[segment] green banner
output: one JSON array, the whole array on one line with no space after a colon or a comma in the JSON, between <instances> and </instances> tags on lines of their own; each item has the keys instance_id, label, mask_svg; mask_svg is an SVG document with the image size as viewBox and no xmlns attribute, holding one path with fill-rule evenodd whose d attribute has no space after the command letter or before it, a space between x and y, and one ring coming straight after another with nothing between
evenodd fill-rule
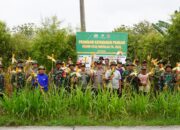
<instances>
[{"instance_id":1,"label":"green banner","mask_svg":"<svg viewBox=\"0 0 180 130\"><path fill-rule=\"evenodd\" d=\"M78 55L90 55L94 54L99 55L116 55L127 56L127 47L128 35L127 33L113 32L109 33L93 32L77 32L76 35L76 48Z\"/></svg>"}]
</instances>

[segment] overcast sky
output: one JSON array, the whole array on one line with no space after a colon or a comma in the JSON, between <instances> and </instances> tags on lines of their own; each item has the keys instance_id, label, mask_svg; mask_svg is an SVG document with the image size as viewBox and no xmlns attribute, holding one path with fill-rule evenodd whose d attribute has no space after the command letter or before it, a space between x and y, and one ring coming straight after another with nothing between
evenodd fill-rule
<instances>
[{"instance_id":1,"label":"overcast sky","mask_svg":"<svg viewBox=\"0 0 180 130\"><path fill-rule=\"evenodd\" d=\"M180 0L84 0L85 2L86 25L87 31L99 31L101 32L106 31L111 31L115 28L123 24L126 25L132 25L138 23L139 21L146 20L152 22L156 22L159 20L170 21L170 16L174 11L179 9L180 5ZM67 26L70 25L74 28L79 27L80 25L79 4L79 0L0 0L0 20L4 21L10 27L25 23L29 23L31 22L36 24L40 24L42 18L49 17L56 15L59 20L63 21L63 26Z\"/></svg>"}]
</instances>

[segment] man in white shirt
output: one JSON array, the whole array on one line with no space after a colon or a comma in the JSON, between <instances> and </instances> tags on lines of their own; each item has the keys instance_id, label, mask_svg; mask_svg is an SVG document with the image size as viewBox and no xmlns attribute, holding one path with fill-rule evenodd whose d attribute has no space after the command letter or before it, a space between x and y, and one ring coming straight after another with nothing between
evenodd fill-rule
<instances>
[{"instance_id":1,"label":"man in white shirt","mask_svg":"<svg viewBox=\"0 0 180 130\"><path fill-rule=\"evenodd\" d=\"M121 76L120 72L116 69L116 62L111 62L110 67L110 69L106 71L105 75L105 79L109 82L107 86L108 89L113 90L113 92L117 92L117 93L120 97L122 93L121 88Z\"/></svg>"}]
</instances>

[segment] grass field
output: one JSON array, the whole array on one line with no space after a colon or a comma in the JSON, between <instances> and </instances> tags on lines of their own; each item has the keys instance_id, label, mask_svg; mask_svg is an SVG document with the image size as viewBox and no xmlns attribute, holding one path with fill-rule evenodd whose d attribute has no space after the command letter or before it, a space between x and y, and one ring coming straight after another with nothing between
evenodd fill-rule
<instances>
[{"instance_id":1,"label":"grass field","mask_svg":"<svg viewBox=\"0 0 180 130\"><path fill-rule=\"evenodd\" d=\"M0 125L66 125L70 126L75 125L108 125L112 126L127 125L176 125L180 124L180 92L173 93L165 92L161 93L156 97L153 96L153 94L144 96L145 95L132 94L131 96L128 94L124 94L120 99L117 94L113 94L108 91L99 92L97 96L92 94L90 90L83 93L80 89L74 90L70 93L66 92L63 88L58 92L52 90L45 94L41 94L38 90L33 91L25 90L18 94L14 93L11 97L5 96L3 100L0 100Z\"/></svg>"}]
</instances>

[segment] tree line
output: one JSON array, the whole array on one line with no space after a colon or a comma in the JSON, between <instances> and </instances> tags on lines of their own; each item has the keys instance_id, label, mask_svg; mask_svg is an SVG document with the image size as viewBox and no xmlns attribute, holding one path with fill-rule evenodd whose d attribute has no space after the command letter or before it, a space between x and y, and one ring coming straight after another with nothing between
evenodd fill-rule
<instances>
[{"instance_id":1,"label":"tree line","mask_svg":"<svg viewBox=\"0 0 180 130\"><path fill-rule=\"evenodd\" d=\"M51 62L47 62L46 56L49 55L54 54L55 59L60 59L66 61L68 57L71 57L75 62L77 57L76 50L76 36L74 32L73 32L71 28L65 28L61 27L61 23L56 16L52 16L54 17L44 19L40 25L38 26L33 23L27 23L22 25L16 26L10 29L3 21L0 21L0 56L5 67L11 65L11 60L12 54L15 54L17 59L28 59L29 55L33 59L37 60L41 64L46 64L47 68L51 68ZM142 61L149 56L160 60L162 59L166 62L168 62L175 65L176 62L179 62L180 56L179 49L180 51L180 12L176 10L172 16L171 14L171 20L169 26L166 27L166 33L162 33L152 25L154 24L147 21L142 21L132 26L128 26L122 25L112 30L112 32L128 32L128 57Z\"/></svg>"}]
</instances>

